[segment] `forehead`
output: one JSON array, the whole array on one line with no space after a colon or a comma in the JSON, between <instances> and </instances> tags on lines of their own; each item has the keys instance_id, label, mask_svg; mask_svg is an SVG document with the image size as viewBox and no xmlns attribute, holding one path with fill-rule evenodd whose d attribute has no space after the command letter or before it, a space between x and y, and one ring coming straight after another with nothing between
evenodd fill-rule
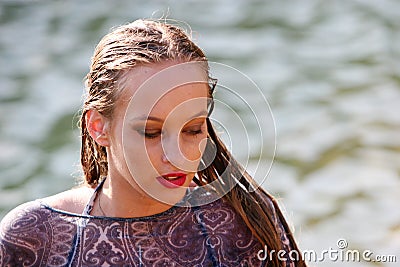
<instances>
[{"instance_id":1,"label":"forehead","mask_svg":"<svg viewBox=\"0 0 400 267\"><path fill-rule=\"evenodd\" d=\"M199 83L208 84L208 77L205 62L189 62L181 63L173 61L174 62L166 62L150 64L144 64L136 67L129 71L122 77L120 82L123 88L123 94L125 98L146 97L157 98L164 95L175 88L183 86L187 84L197 84Z\"/></svg>"},{"instance_id":2,"label":"forehead","mask_svg":"<svg viewBox=\"0 0 400 267\"><path fill-rule=\"evenodd\" d=\"M156 109L160 109L172 108L179 105L189 110L191 105L193 109L203 108L207 100L209 87L208 84L208 78L204 63L200 62L179 63L175 63L152 64L139 66L131 70L125 74L121 81L123 85L123 91L121 97L122 102L115 108L124 108L128 114L150 114Z\"/></svg>"}]
</instances>

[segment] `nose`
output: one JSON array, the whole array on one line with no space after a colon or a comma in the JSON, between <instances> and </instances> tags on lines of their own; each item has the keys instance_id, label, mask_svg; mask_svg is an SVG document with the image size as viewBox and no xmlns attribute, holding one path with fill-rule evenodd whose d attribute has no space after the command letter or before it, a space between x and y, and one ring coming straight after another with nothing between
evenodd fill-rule
<instances>
[{"instance_id":1,"label":"nose","mask_svg":"<svg viewBox=\"0 0 400 267\"><path fill-rule=\"evenodd\" d=\"M161 157L162 162L165 163L169 163L169 161L166 155L165 154L164 150Z\"/></svg>"},{"instance_id":2,"label":"nose","mask_svg":"<svg viewBox=\"0 0 400 267\"><path fill-rule=\"evenodd\" d=\"M161 161L165 164L170 164L175 168L183 171L192 172L196 172L198 168L199 163L199 159L192 159L186 155L184 151L181 150L185 148L183 147L180 143L180 133L171 135L165 134L162 140L161 157ZM197 147L195 148L188 145L185 152L191 154L187 150L194 149L198 149Z\"/></svg>"},{"instance_id":3,"label":"nose","mask_svg":"<svg viewBox=\"0 0 400 267\"><path fill-rule=\"evenodd\" d=\"M184 156L180 150L179 145L179 136L177 135L171 135L167 136L162 137L162 150L161 159L163 163L169 163L174 165L174 166L178 164L183 161L182 157L184 157Z\"/></svg>"},{"instance_id":4,"label":"nose","mask_svg":"<svg viewBox=\"0 0 400 267\"><path fill-rule=\"evenodd\" d=\"M183 171L192 172L197 170L197 166L196 162L189 159L182 150L182 147L180 143L180 137L179 133L176 134L164 135L164 138L162 138L162 150L161 159L164 164L168 164L172 166L176 169Z\"/></svg>"}]
</instances>

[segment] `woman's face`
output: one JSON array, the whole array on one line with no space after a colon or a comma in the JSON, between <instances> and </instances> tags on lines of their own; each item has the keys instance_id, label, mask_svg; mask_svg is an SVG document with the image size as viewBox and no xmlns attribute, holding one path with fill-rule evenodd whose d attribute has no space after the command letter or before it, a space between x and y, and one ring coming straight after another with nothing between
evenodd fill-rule
<instances>
[{"instance_id":1,"label":"woman's face","mask_svg":"<svg viewBox=\"0 0 400 267\"><path fill-rule=\"evenodd\" d=\"M109 151L109 163L110 173L127 180L134 190L165 203L174 204L181 199L186 189L191 182L196 172L206 144L207 131L206 118L208 113L207 108L209 87L204 69L199 63L192 63L178 64L155 64L137 67L126 74L122 82L124 91L117 102L111 122L111 137Z\"/></svg>"}]
</instances>

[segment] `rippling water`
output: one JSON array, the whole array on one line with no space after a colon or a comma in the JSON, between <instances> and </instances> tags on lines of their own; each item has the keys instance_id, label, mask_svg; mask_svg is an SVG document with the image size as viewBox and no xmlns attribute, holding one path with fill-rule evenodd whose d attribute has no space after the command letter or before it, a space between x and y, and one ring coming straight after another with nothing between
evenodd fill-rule
<instances>
[{"instance_id":1,"label":"rippling water","mask_svg":"<svg viewBox=\"0 0 400 267\"><path fill-rule=\"evenodd\" d=\"M79 173L79 137L74 116L79 108L83 86L82 80L88 69L90 57L97 42L111 27L139 18L168 16L189 23L197 42L206 52L211 60L229 65L248 75L259 87L271 106L276 126L276 155L271 171L263 186L278 196L296 230L295 234L303 250L336 248L338 238L346 238L350 249L370 250L377 254L395 254L400 262L400 213L398 207L400 196L400 88L400 2L395 0L379 1L254 1L173 1L167 2L155 1L145 4L138 1L7 1L0 3L0 150L0 217L17 204L64 190L74 185ZM236 110L248 125L253 148L263 141L264 150L256 149L250 153L249 168L260 182L263 176L257 176L258 171L267 174L273 152L273 130L269 123L262 140L256 136L257 125L251 122L252 113L239 105ZM227 72L224 77L247 102L260 118L270 118L266 104L262 102L256 90L250 90L238 77ZM355 262L342 263L327 261L310 265L327 266L335 264L350 266L394 266L394 264ZM261 151L263 160L256 173L255 167ZM222 110L220 119L222 124L230 115ZM245 151L238 150L238 158L246 158ZM231 135L240 131L234 123Z\"/></svg>"}]
</instances>

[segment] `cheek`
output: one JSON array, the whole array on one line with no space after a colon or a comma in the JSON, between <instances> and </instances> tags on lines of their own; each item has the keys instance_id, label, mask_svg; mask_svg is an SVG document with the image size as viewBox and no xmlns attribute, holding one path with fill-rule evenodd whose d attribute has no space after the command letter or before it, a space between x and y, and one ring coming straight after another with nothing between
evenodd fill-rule
<instances>
[{"instance_id":1,"label":"cheek","mask_svg":"<svg viewBox=\"0 0 400 267\"><path fill-rule=\"evenodd\" d=\"M159 146L152 141L146 142L141 138L132 138L128 141L127 139L124 143L124 152L126 159L128 167L133 177L139 178L148 175L153 175L157 173L157 168L160 157Z\"/></svg>"},{"instance_id":2,"label":"cheek","mask_svg":"<svg viewBox=\"0 0 400 267\"><path fill-rule=\"evenodd\" d=\"M161 145L157 142L155 142L149 141L151 142L146 142L142 157L144 158L142 159L148 162L148 163L154 165L152 166L157 166L159 161L161 161L162 149Z\"/></svg>"},{"instance_id":3,"label":"cheek","mask_svg":"<svg viewBox=\"0 0 400 267\"><path fill-rule=\"evenodd\" d=\"M201 158L205 149L207 141L207 135L205 134L200 134L195 137L190 137L190 139L186 141L186 138L182 138L180 144L181 149L183 154L186 158L187 160L194 161L199 161Z\"/></svg>"}]
</instances>

